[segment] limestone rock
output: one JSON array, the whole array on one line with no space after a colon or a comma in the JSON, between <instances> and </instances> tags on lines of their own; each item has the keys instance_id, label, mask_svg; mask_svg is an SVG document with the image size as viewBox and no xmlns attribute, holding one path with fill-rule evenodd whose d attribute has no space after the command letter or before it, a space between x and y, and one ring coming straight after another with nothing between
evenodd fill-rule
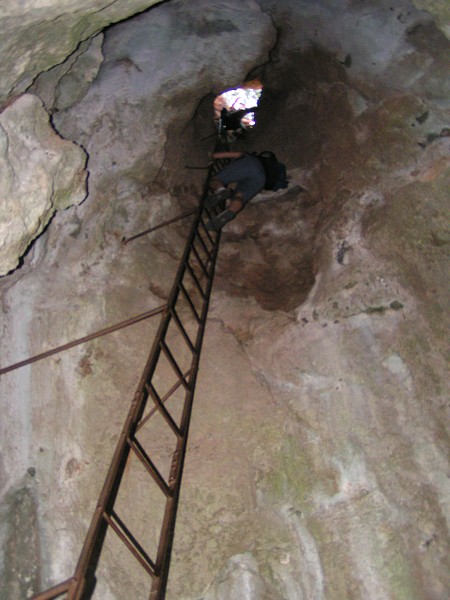
<instances>
[{"instance_id":1,"label":"limestone rock","mask_svg":"<svg viewBox=\"0 0 450 600\"><path fill-rule=\"evenodd\" d=\"M255 63L266 61L269 52L275 41L275 31L268 16L261 12L257 4L249 0L238 3L198 0L195 12L184 2L169 2L163 9L146 12L112 28L106 33L103 48L105 58L98 76L81 102L54 115L55 126L65 137L75 140L86 148L90 156L89 167L92 177L92 192L102 176L107 175L108 184L125 174L139 180L150 180L159 172L166 150L165 146L169 124L178 122L194 112L198 97L206 96L216 86L240 83Z\"/></svg>"},{"instance_id":2,"label":"limestone rock","mask_svg":"<svg viewBox=\"0 0 450 600\"><path fill-rule=\"evenodd\" d=\"M12 93L24 92L38 74L61 62L76 49L80 42L99 32L108 25L126 18L155 4L157 0L129 0L125 3L119 0L114 1L104 0L71 0L64 2L64 6L57 0L25 0L19 3L2 0L0 4L0 55L2 59L0 63L0 102L6 99Z\"/></svg>"},{"instance_id":3,"label":"limestone rock","mask_svg":"<svg viewBox=\"0 0 450 600\"><path fill-rule=\"evenodd\" d=\"M29 245L43 230L52 217L55 211L82 202L86 194L85 153L80 147L57 136L49 122L49 117L38 98L31 95L24 95L18 99L0 115L0 154L2 199L0 205L0 275L4 275L16 267L21 257Z\"/></svg>"},{"instance_id":4,"label":"limestone rock","mask_svg":"<svg viewBox=\"0 0 450 600\"><path fill-rule=\"evenodd\" d=\"M443 35L407 0L396 3L325 0L319 4L269 0L170 2L106 32L105 60L91 88L71 106L54 114L59 128L87 147L90 157L90 199L57 214L39 246L46 244L39 263L2 279L1 352L5 366L165 302L190 225L184 220L123 246L120 239L176 215L178 209L198 204L198 196L188 184L184 164L201 165L212 138L205 142L211 114L204 110L203 129L195 124L216 85L232 84L243 74L260 75L266 90L246 150L272 148L287 164L292 184L280 195L262 194L224 229L200 365L166 600L257 598L275 600L448 599L449 580L448 379L444 353L449 312L445 286L448 251L447 213L448 151ZM149 321L0 378L2 456L0 460L0 490L17 486L30 465L36 470L40 582L29 583L37 590L70 577L157 324ZM104 549L107 560L95 593L100 599L148 598L139 562ZM128 469L127 478L140 486L124 488L120 503L139 503L129 527L145 547L155 539L154 500L139 473ZM6 580L28 572L11 551ZM269 62L261 66L264 51L273 43L273 25L279 34ZM147 182L158 172L151 186L132 189L126 175ZM157 459L170 459L168 442L158 444ZM117 195L109 193L115 176ZM258 5L271 14L261 17Z\"/></svg>"},{"instance_id":5,"label":"limestone rock","mask_svg":"<svg viewBox=\"0 0 450 600\"><path fill-rule=\"evenodd\" d=\"M259 571L257 562L250 553L241 555L237 555L230 558L225 569L220 575L215 583L204 596L205 600L262 600L265 596L265 587Z\"/></svg>"},{"instance_id":6,"label":"limestone rock","mask_svg":"<svg viewBox=\"0 0 450 600\"><path fill-rule=\"evenodd\" d=\"M92 82L95 78L103 59L102 47L104 36L102 33L81 43L79 48L62 63L40 74L28 91L34 93L40 97L49 112L65 109L78 102L83 98Z\"/></svg>"},{"instance_id":7,"label":"limestone rock","mask_svg":"<svg viewBox=\"0 0 450 600\"><path fill-rule=\"evenodd\" d=\"M5 504L0 512L3 528L1 533L2 543L5 553L4 559L6 566L3 575L0 591L1 600L8 598L29 598L31 591L40 585L39 569L34 557L39 553L39 539L37 509L34 492L29 484L32 480L34 470L30 468L28 476L24 477L22 486L11 491L7 496Z\"/></svg>"},{"instance_id":8,"label":"limestone rock","mask_svg":"<svg viewBox=\"0 0 450 600\"><path fill-rule=\"evenodd\" d=\"M429 11L434 16L437 25L446 36L448 38L450 38L450 4L445 0L412 0L414 5L418 8Z\"/></svg>"}]
</instances>

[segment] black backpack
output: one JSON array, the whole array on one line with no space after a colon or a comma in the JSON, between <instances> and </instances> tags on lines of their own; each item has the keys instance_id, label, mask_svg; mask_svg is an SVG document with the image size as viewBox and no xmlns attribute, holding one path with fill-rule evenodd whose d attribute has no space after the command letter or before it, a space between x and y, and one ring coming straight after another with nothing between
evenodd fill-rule
<instances>
[{"instance_id":1,"label":"black backpack","mask_svg":"<svg viewBox=\"0 0 450 600\"><path fill-rule=\"evenodd\" d=\"M287 178L286 167L283 163L279 162L275 154L271 151L264 151L257 155L257 157L261 162L264 168L266 179L264 189L274 191L288 187L288 182Z\"/></svg>"}]
</instances>

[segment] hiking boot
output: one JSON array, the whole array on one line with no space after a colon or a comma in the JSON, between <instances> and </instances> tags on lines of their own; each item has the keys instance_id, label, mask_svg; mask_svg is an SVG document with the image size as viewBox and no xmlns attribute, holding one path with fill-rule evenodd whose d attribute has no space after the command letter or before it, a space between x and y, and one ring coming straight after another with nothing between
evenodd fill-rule
<instances>
[{"instance_id":1,"label":"hiking boot","mask_svg":"<svg viewBox=\"0 0 450 600\"><path fill-rule=\"evenodd\" d=\"M222 188L207 196L205 203L206 208L212 208L216 206L221 202L231 197L231 190L227 188Z\"/></svg>"},{"instance_id":2,"label":"hiking boot","mask_svg":"<svg viewBox=\"0 0 450 600\"><path fill-rule=\"evenodd\" d=\"M206 226L208 230L220 231L223 226L234 218L237 214L232 211L227 209L216 216L209 221Z\"/></svg>"}]
</instances>

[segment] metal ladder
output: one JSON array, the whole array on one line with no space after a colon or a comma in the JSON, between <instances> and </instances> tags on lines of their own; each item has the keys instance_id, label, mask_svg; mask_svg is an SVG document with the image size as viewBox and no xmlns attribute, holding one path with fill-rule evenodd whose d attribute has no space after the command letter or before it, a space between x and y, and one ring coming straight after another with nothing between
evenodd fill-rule
<instances>
[{"instance_id":1,"label":"metal ladder","mask_svg":"<svg viewBox=\"0 0 450 600\"><path fill-rule=\"evenodd\" d=\"M102 553L109 540L110 552L116 551L119 546L134 557L149 578L149 600L161 600L165 597L190 421L202 345L221 232L210 232L206 227L206 221L219 212L222 207L209 209L204 206L205 190L200 206L195 215L170 295L147 361L118 441L83 547L73 576L45 591L33 596L33 600L51 600L63 596L69 600L86 600L91 598L100 579L98 568ZM160 521L152 525L152 531L157 532L157 542L151 550L132 530L140 518L124 501L118 501L125 485L130 485L128 474L139 466L152 485L151 499L159 508ZM174 441L171 456L162 461L158 454L158 436ZM210 167L207 180L225 165L229 160L219 160ZM158 419L156 428L150 425ZM141 504L149 499L141 498Z\"/></svg>"}]
</instances>

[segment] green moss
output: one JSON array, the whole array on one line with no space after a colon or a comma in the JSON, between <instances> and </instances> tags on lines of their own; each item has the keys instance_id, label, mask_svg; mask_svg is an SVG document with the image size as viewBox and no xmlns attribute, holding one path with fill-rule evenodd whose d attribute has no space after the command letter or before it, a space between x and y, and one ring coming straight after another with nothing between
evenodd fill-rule
<instances>
[{"instance_id":1,"label":"green moss","mask_svg":"<svg viewBox=\"0 0 450 600\"><path fill-rule=\"evenodd\" d=\"M392 596L400 600L412 600L415 598L419 600L422 596L415 587L413 574L406 558L398 553L396 553L387 563L385 570L387 580L390 584Z\"/></svg>"},{"instance_id":2,"label":"green moss","mask_svg":"<svg viewBox=\"0 0 450 600\"><path fill-rule=\"evenodd\" d=\"M2 544L3 548L3 568L0 572L0 579L2 583L0 587L0 600L8 600L14 598L25 598L30 596L30 591L37 592L40 586L40 573L39 546L37 522L37 512L35 500L32 492L26 485L8 494L0 510L0 527L6 534Z\"/></svg>"},{"instance_id":3,"label":"green moss","mask_svg":"<svg viewBox=\"0 0 450 600\"><path fill-rule=\"evenodd\" d=\"M386 311L386 307L384 306L371 306L362 311L363 312L367 314L382 314Z\"/></svg>"},{"instance_id":4,"label":"green moss","mask_svg":"<svg viewBox=\"0 0 450 600\"><path fill-rule=\"evenodd\" d=\"M414 576L414 566L408 560L403 548L400 547L398 533L392 529L386 527L383 529L379 529L372 538L372 556L377 569L382 575L389 589L389 597L397 598L395 600L419 600L423 597L421 592L418 588L417 581Z\"/></svg>"},{"instance_id":5,"label":"green moss","mask_svg":"<svg viewBox=\"0 0 450 600\"><path fill-rule=\"evenodd\" d=\"M274 469L267 474L264 484L264 491L276 504L283 504L287 502L292 503L295 507L303 510L309 503L309 499L313 490L314 482L320 479L314 472L314 466L311 457L302 449L298 439L292 436L287 436L283 439L281 447L275 461Z\"/></svg>"},{"instance_id":6,"label":"green moss","mask_svg":"<svg viewBox=\"0 0 450 600\"><path fill-rule=\"evenodd\" d=\"M351 281L344 285L344 289L350 289L356 286L359 283L356 281Z\"/></svg>"},{"instance_id":7,"label":"green moss","mask_svg":"<svg viewBox=\"0 0 450 600\"><path fill-rule=\"evenodd\" d=\"M348 551L353 544L360 545L362 564L369 562L372 571L379 574L386 588L386 597L402 600L419 600L424 597L420 582L414 574L417 569L404 547L397 531L380 518L379 507L365 503L355 507L357 512L341 514L338 530L330 520L323 520L319 517L308 517L307 526L319 550L326 581L334 582L327 594L329 600L360 598L363 591L358 574L362 571L348 561ZM361 530L358 523L364 528ZM362 516L364 524L360 521Z\"/></svg>"}]
</instances>

